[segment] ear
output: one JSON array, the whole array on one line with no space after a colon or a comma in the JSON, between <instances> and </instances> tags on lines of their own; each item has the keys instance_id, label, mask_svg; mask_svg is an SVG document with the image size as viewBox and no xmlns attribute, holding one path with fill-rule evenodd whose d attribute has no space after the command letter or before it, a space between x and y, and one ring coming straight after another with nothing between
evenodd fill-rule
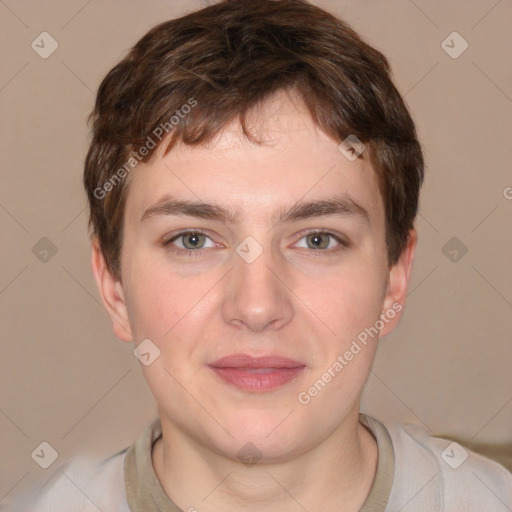
<instances>
[{"instance_id":1,"label":"ear","mask_svg":"<svg viewBox=\"0 0 512 512\"><path fill-rule=\"evenodd\" d=\"M408 285L411 273L418 237L417 232L414 228L409 231L407 243L397 263L390 268L388 276L387 289L383 304L382 314L387 318L380 332L379 337L381 338L392 332L397 325L404 309Z\"/></svg>"},{"instance_id":2,"label":"ear","mask_svg":"<svg viewBox=\"0 0 512 512\"><path fill-rule=\"evenodd\" d=\"M92 270L105 308L109 317L112 322L115 335L122 341L131 342L133 337L128 317L124 294L121 282L112 275L108 269L102 252L97 237L94 237L92 241Z\"/></svg>"}]
</instances>

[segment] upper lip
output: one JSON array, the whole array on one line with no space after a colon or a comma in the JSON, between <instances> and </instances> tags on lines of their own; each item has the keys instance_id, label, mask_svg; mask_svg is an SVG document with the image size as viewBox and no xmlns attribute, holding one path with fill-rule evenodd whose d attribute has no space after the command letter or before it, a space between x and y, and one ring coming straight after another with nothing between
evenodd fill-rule
<instances>
[{"instance_id":1,"label":"upper lip","mask_svg":"<svg viewBox=\"0 0 512 512\"><path fill-rule=\"evenodd\" d=\"M209 364L209 366L217 368L288 368L296 368L306 366L302 363L285 357L274 355L255 357L245 354L235 354L223 357Z\"/></svg>"}]
</instances>

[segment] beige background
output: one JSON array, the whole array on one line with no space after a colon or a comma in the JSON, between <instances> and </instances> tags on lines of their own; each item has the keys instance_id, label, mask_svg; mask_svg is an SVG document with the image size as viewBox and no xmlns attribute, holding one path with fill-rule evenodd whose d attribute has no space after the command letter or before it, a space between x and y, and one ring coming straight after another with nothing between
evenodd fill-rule
<instances>
[{"instance_id":1,"label":"beige background","mask_svg":"<svg viewBox=\"0 0 512 512\"><path fill-rule=\"evenodd\" d=\"M200 6L197 1L64 1L8 0L0 1L0 47L1 169L0 222L2 234L0 293L2 347L0 411L0 498L10 499L36 480L49 477L61 461L80 452L107 455L130 445L157 412L132 351L133 347L115 339L90 271L90 247L86 232L86 205L81 183L82 166L88 142L86 117L93 105L94 93L104 75L150 27ZM511 36L512 6L511 1L316 0L317 4L343 17L389 58L399 87L413 113L425 151L427 172L417 224L420 240L405 316L395 333L382 340L362 408L380 419L423 424L436 434L449 434L484 442L512 442L512 235L512 190L511 147L512 91ZM59 452L59 461L44 471L31 459L31 452L44 440ZM60 46L48 59L42 59L30 46L42 31L49 32ZM440 45L455 30L470 44L461 56L453 60ZM57 247L57 253L45 263L36 258L31 249L44 236ZM452 263L442 249L453 236L468 248L461 260Z\"/></svg>"}]
</instances>

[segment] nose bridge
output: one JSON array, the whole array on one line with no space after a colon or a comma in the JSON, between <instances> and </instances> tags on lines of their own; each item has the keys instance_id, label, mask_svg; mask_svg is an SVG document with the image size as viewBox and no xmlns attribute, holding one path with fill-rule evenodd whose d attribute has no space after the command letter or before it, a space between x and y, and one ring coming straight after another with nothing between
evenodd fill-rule
<instances>
[{"instance_id":1,"label":"nose bridge","mask_svg":"<svg viewBox=\"0 0 512 512\"><path fill-rule=\"evenodd\" d=\"M293 311L290 294L287 289L276 276L280 274L278 261L274 257L270 245L264 247L249 237L237 247L237 254L233 254L234 267L229 277L228 289L223 307L224 318L226 322L239 325L244 323L250 330L259 331L271 325L277 328L289 322L293 315Z\"/></svg>"}]
</instances>

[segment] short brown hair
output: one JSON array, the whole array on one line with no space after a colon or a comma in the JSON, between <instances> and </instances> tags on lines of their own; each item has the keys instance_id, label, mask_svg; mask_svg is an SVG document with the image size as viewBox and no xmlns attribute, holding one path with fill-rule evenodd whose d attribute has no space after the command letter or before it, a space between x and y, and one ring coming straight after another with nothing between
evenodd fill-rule
<instances>
[{"instance_id":1,"label":"short brown hair","mask_svg":"<svg viewBox=\"0 0 512 512\"><path fill-rule=\"evenodd\" d=\"M245 136L253 142L259 143L246 127L245 117L252 108L279 90L293 90L299 94L315 123L334 140L341 141L352 134L365 144L368 157L376 174L385 209L386 239L388 266L396 263L405 246L417 212L419 192L423 179L424 163L414 124L403 100L392 81L388 62L381 53L367 44L344 22L304 0L224 0L180 18L164 22L150 30L106 76L99 87L94 110L91 114L92 139L85 162L84 183L90 206L89 227L98 238L107 267L116 278L121 279L120 259L123 235L124 207L130 181L123 178L129 173L125 162L148 161L163 142L164 155L179 141L192 146L207 142L232 120L239 118ZM158 138L155 134L163 134L162 126L170 136Z\"/></svg>"}]
</instances>

